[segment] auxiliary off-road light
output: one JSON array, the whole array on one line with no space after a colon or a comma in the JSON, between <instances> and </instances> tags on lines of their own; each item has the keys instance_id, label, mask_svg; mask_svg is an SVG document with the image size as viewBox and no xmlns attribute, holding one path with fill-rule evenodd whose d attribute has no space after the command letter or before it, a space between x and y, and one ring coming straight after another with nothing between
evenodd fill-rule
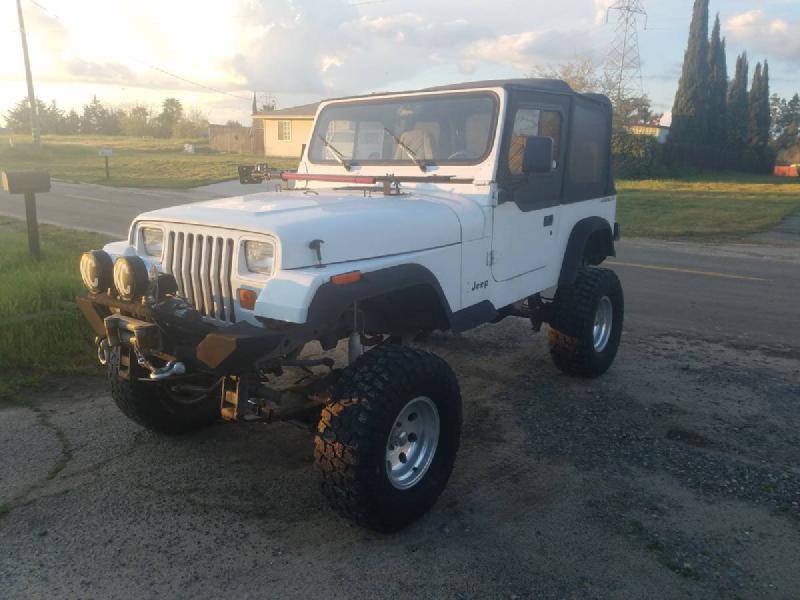
<instances>
[{"instance_id":1,"label":"auxiliary off-road light","mask_svg":"<svg viewBox=\"0 0 800 600\"><path fill-rule=\"evenodd\" d=\"M113 262L109 254L101 250L94 250L82 254L80 261L80 273L84 284L88 290L95 293L107 290L112 287L113 281Z\"/></svg>"},{"instance_id":2,"label":"auxiliary off-road light","mask_svg":"<svg viewBox=\"0 0 800 600\"><path fill-rule=\"evenodd\" d=\"M113 270L113 279L116 290L120 298L125 301L130 301L142 297L148 292L149 282L148 270L143 260L137 256L123 256L116 259Z\"/></svg>"}]
</instances>

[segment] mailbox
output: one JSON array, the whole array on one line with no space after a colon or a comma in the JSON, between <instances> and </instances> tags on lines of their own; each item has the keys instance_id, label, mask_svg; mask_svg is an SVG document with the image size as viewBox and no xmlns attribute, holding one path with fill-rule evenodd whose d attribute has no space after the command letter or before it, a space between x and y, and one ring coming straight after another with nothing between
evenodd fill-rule
<instances>
[{"instance_id":1,"label":"mailbox","mask_svg":"<svg viewBox=\"0 0 800 600\"><path fill-rule=\"evenodd\" d=\"M19 194L49 192L51 188L50 177L49 173L36 171L26 171L22 172L2 172L2 185L4 190L12 194Z\"/></svg>"},{"instance_id":2,"label":"mailbox","mask_svg":"<svg viewBox=\"0 0 800 600\"><path fill-rule=\"evenodd\" d=\"M38 221L36 210L36 193L49 192L51 188L50 176L48 172L30 171L23 171L19 172L2 172L2 183L3 189L11 194L17 194L24 195L28 233L29 251L34 260L39 260L40 256Z\"/></svg>"}]
</instances>

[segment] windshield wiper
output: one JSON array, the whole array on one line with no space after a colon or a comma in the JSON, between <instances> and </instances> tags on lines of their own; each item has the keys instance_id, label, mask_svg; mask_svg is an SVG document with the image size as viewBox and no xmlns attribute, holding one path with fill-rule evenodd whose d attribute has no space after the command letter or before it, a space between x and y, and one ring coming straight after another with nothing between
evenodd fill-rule
<instances>
[{"instance_id":1,"label":"windshield wiper","mask_svg":"<svg viewBox=\"0 0 800 600\"><path fill-rule=\"evenodd\" d=\"M389 134L393 138L395 142L407 155L420 169L422 172L426 172L427 168L426 162L418 157L395 133L388 129L389 128L384 127L385 132Z\"/></svg>"},{"instance_id":2,"label":"windshield wiper","mask_svg":"<svg viewBox=\"0 0 800 600\"><path fill-rule=\"evenodd\" d=\"M327 148L332 152L335 158L347 171L351 171L351 164L349 160L345 158L345 156L322 135L318 133L318 137Z\"/></svg>"}]
</instances>

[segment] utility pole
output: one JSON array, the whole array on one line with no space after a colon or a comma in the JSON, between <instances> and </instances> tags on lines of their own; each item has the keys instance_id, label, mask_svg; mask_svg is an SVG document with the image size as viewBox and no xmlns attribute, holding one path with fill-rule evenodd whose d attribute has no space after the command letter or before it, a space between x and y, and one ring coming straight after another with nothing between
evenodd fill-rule
<instances>
[{"instance_id":1,"label":"utility pole","mask_svg":"<svg viewBox=\"0 0 800 600\"><path fill-rule=\"evenodd\" d=\"M646 30L647 20L647 13L644 8L641 0L617 0L607 11L607 23L612 10L618 12L615 36L609 51L605 66L605 76L607 84L612 87L610 91L615 105L619 105L622 101L637 96L643 96L644 92L637 30L639 17L643 17Z\"/></svg>"},{"instance_id":2,"label":"utility pole","mask_svg":"<svg viewBox=\"0 0 800 600\"><path fill-rule=\"evenodd\" d=\"M40 130L38 108L35 96L29 57L27 41L21 4L21 0L17 0L17 7L23 54L25 66L27 83L28 97L30 106L31 128L33 143L36 148L40 148Z\"/></svg>"}]
</instances>

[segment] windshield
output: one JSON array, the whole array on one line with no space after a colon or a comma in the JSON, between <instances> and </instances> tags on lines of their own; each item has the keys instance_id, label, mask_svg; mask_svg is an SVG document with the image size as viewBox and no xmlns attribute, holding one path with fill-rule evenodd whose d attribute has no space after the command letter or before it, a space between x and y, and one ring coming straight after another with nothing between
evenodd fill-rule
<instances>
[{"instance_id":1,"label":"windshield","mask_svg":"<svg viewBox=\"0 0 800 600\"><path fill-rule=\"evenodd\" d=\"M444 95L416 96L331 104L319 114L310 143L309 158L314 163L367 164L416 164L420 166L439 164L475 164L485 159L491 148L496 124L497 98L493 93L477 92Z\"/></svg>"}]
</instances>

